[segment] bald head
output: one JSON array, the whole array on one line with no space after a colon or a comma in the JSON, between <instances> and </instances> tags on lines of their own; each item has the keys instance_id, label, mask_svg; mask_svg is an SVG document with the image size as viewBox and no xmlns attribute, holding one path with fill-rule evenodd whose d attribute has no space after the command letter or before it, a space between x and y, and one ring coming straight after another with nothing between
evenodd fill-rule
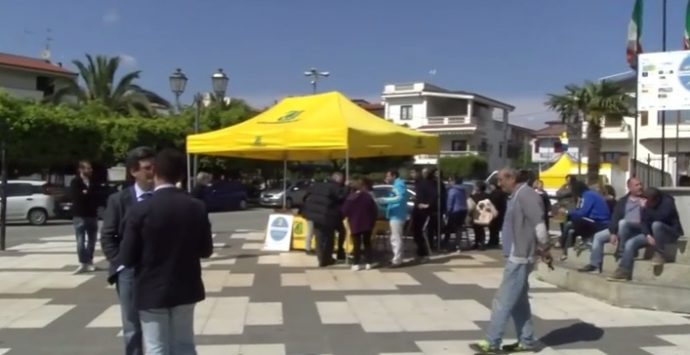
<instances>
[{"instance_id":1,"label":"bald head","mask_svg":"<svg viewBox=\"0 0 690 355\"><path fill-rule=\"evenodd\" d=\"M638 178L634 177L631 177L627 182L627 188L630 194L630 195L638 197L642 195L643 193L643 187L641 182Z\"/></svg>"},{"instance_id":2,"label":"bald head","mask_svg":"<svg viewBox=\"0 0 690 355\"><path fill-rule=\"evenodd\" d=\"M331 175L332 182L333 181L339 184L342 184L344 180L343 175L343 174L339 172L336 172Z\"/></svg>"}]
</instances>

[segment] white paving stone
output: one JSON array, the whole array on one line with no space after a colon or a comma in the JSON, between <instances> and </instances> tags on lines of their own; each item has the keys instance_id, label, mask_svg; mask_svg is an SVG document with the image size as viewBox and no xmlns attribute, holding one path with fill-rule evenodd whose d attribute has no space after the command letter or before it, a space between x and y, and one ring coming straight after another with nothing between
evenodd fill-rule
<instances>
[{"instance_id":1,"label":"white paving stone","mask_svg":"<svg viewBox=\"0 0 690 355\"><path fill-rule=\"evenodd\" d=\"M473 300L444 301L435 295L422 294L420 295L348 295L345 302L317 302L317 307L322 323L327 324L355 324L359 323L366 332L420 332L477 330L480 328L473 322L488 319L489 311L486 307ZM416 312L409 312L415 308Z\"/></svg>"},{"instance_id":2,"label":"white paving stone","mask_svg":"<svg viewBox=\"0 0 690 355\"><path fill-rule=\"evenodd\" d=\"M249 241L263 241L265 238L265 234L262 232L251 232L247 233L233 233L230 237L230 239L239 239Z\"/></svg>"},{"instance_id":3,"label":"white paving stone","mask_svg":"<svg viewBox=\"0 0 690 355\"><path fill-rule=\"evenodd\" d=\"M246 344L244 345L197 345L197 351L198 355L286 355L285 344Z\"/></svg>"},{"instance_id":4,"label":"white paving stone","mask_svg":"<svg viewBox=\"0 0 690 355\"><path fill-rule=\"evenodd\" d=\"M258 326L265 325L279 325L283 324L283 320L282 303L278 302L267 302L265 303L249 303L247 310L246 320L245 324L248 325Z\"/></svg>"},{"instance_id":5,"label":"white paving stone","mask_svg":"<svg viewBox=\"0 0 690 355\"><path fill-rule=\"evenodd\" d=\"M483 288L494 289L499 287L503 276L503 268L454 268L449 271L434 272L434 275L438 277L445 282L452 285L477 285ZM534 272L530 277L530 288L556 288L556 286L537 280Z\"/></svg>"},{"instance_id":6,"label":"white paving stone","mask_svg":"<svg viewBox=\"0 0 690 355\"><path fill-rule=\"evenodd\" d=\"M263 255L258 257L258 264L265 265L279 265L283 267L309 268L318 266L318 261L316 257L307 255L301 252L288 252L284 253L269 255Z\"/></svg>"},{"instance_id":7,"label":"white paving stone","mask_svg":"<svg viewBox=\"0 0 690 355\"><path fill-rule=\"evenodd\" d=\"M73 275L68 272L46 272L24 271L11 271L13 272L2 271L0 274L0 293L7 294L32 294L44 289L73 289L81 285L95 276L94 274L89 274Z\"/></svg>"},{"instance_id":8,"label":"white paving stone","mask_svg":"<svg viewBox=\"0 0 690 355\"><path fill-rule=\"evenodd\" d=\"M52 242L72 242L73 245L76 249L76 239L75 235L65 235L63 236L59 236L41 237L40 239L41 241Z\"/></svg>"},{"instance_id":9,"label":"white paving stone","mask_svg":"<svg viewBox=\"0 0 690 355\"><path fill-rule=\"evenodd\" d=\"M261 250L263 247L263 243L249 243L245 242L244 244L243 242L241 249L244 250Z\"/></svg>"},{"instance_id":10,"label":"white paving stone","mask_svg":"<svg viewBox=\"0 0 690 355\"><path fill-rule=\"evenodd\" d=\"M656 337L674 345L662 346L644 347L641 349L650 354L655 355L685 355L690 354L690 335L686 334L674 334L672 335L661 335Z\"/></svg>"},{"instance_id":11,"label":"white paving stone","mask_svg":"<svg viewBox=\"0 0 690 355\"><path fill-rule=\"evenodd\" d=\"M0 329L7 328L15 328L19 329L28 328L43 328L76 306L72 305L49 305L50 299L0 299Z\"/></svg>"},{"instance_id":12,"label":"white paving stone","mask_svg":"<svg viewBox=\"0 0 690 355\"><path fill-rule=\"evenodd\" d=\"M308 286L308 281L305 273L287 273L285 274L281 274L281 286L285 287L294 286Z\"/></svg>"},{"instance_id":13,"label":"white paving stone","mask_svg":"<svg viewBox=\"0 0 690 355\"><path fill-rule=\"evenodd\" d=\"M207 268L211 266L217 266L236 265L236 258L231 258L227 256L221 255L217 253L213 253L210 258L202 260L202 264L201 264L203 268Z\"/></svg>"},{"instance_id":14,"label":"white paving stone","mask_svg":"<svg viewBox=\"0 0 690 355\"><path fill-rule=\"evenodd\" d=\"M89 323L86 327L89 328L117 328L122 325L122 321L119 303L118 305L113 305L109 307L98 316Z\"/></svg>"},{"instance_id":15,"label":"white paving stone","mask_svg":"<svg viewBox=\"0 0 690 355\"><path fill-rule=\"evenodd\" d=\"M535 316L547 320L561 320L576 319L604 328L626 327L690 325L690 320L681 315L668 312L621 308L615 307L600 301L570 292L559 292L557 293L534 293L530 294L532 312Z\"/></svg>"},{"instance_id":16,"label":"white paving stone","mask_svg":"<svg viewBox=\"0 0 690 355\"><path fill-rule=\"evenodd\" d=\"M19 256L14 256L10 255L0 258L0 269L37 269L58 270L68 266L77 266L79 263L75 253L69 254L45 254L38 253ZM93 262L98 263L106 259L103 257L95 257Z\"/></svg>"},{"instance_id":17,"label":"white paving stone","mask_svg":"<svg viewBox=\"0 0 690 355\"><path fill-rule=\"evenodd\" d=\"M497 260L484 254L464 254L464 253L452 258L443 264L449 266L481 266L485 264L491 263L495 263Z\"/></svg>"},{"instance_id":18,"label":"white paving stone","mask_svg":"<svg viewBox=\"0 0 690 355\"><path fill-rule=\"evenodd\" d=\"M219 292L226 287L252 287L254 280L254 274L234 274L227 270L202 270L202 276L205 288L207 292Z\"/></svg>"},{"instance_id":19,"label":"white paving stone","mask_svg":"<svg viewBox=\"0 0 690 355\"><path fill-rule=\"evenodd\" d=\"M378 270L364 270L356 272L346 269L319 269L317 270L307 270L303 273L287 273L281 275L281 282L282 286L308 286L315 291L343 291L366 290L397 290L399 286L415 286L421 284L406 272L382 272Z\"/></svg>"},{"instance_id":20,"label":"white paving stone","mask_svg":"<svg viewBox=\"0 0 690 355\"><path fill-rule=\"evenodd\" d=\"M473 355L476 353L468 347L469 345L475 341L463 341L449 340L447 341L417 341L415 343L424 355ZM557 350L550 348L546 348L537 353L541 355L607 355L607 354L597 349L583 349ZM511 343L516 340L506 339L505 338L504 343Z\"/></svg>"}]
</instances>

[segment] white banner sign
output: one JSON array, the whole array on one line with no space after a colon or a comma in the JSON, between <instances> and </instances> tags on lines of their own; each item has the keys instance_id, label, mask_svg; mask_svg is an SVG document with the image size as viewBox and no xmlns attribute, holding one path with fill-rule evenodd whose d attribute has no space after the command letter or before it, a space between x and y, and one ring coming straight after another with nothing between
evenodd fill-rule
<instances>
[{"instance_id":1,"label":"white banner sign","mask_svg":"<svg viewBox=\"0 0 690 355\"><path fill-rule=\"evenodd\" d=\"M673 52L665 52L640 54L638 66L638 109L642 111L657 110L661 111L670 110L690 110L690 51L675 51Z\"/></svg>"},{"instance_id":2,"label":"white banner sign","mask_svg":"<svg viewBox=\"0 0 690 355\"><path fill-rule=\"evenodd\" d=\"M264 250L273 251L290 251L291 243L293 219L293 215L283 214L271 214L269 217L266 229L266 235L265 239Z\"/></svg>"}]
</instances>

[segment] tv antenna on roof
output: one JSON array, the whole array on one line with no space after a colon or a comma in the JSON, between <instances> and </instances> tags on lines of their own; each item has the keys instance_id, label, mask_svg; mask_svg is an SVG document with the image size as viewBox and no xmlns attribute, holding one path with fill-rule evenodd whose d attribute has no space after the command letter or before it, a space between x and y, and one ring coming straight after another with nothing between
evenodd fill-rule
<instances>
[{"instance_id":1,"label":"tv antenna on roof","mask_svg":"<svg viewBox=\"0 0 690 355\"><path fill-rule=\"evenodd\" d=\"M49 27L48 29L47 27L46 32L45 47L41 54L41 58L46 61L50 62L51 56L51 47L50 45L53 40L51 36L52 31Z\"/></svg>"}]
</instances>

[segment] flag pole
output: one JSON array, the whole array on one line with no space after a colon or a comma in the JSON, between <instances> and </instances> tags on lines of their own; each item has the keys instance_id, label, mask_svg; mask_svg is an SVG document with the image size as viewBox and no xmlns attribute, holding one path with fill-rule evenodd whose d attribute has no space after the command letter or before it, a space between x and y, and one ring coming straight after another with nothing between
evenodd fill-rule
<instances>
[{"instance_id":1,"label":"flag pole","mask_svg":"<svg viewBox=\"0 0 690 355\"><path fill-rule=\"evenodd\" d=\"M666 160L665 134L666 132L666 111L662 109L661 114L661 156L661 181L660 186L665 186ZM663 0L662 3L662 51L666 53L667 47L667 0Z\"/></svg>"}]
</instances>

